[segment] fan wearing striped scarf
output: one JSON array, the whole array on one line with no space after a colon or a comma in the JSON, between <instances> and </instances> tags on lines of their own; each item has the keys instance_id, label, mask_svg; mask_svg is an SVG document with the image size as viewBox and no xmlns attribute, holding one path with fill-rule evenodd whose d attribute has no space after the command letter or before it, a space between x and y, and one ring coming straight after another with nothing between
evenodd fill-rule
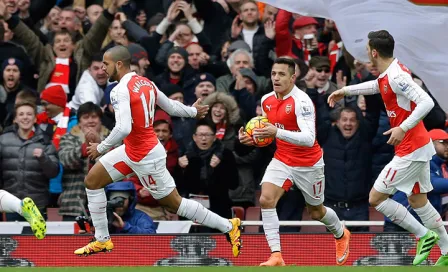
<instances>
[{"instance_id":1,"label":"fan wearing striped scarf","mask_svg":"<svg viewBox=\"0 0 448 272\"><path fill-rule=\"evenodd\" d=\"M67 96L62 86L58 85L54 85L45 89L41 94L41 103L45 110L45 111L37 115L37 122L42 130L46 132L52 139L54 146L59 150L59 145L60 139L68 130L69 120L72 114L70 109L67 105Z\"/></svg>"}]
</instances>

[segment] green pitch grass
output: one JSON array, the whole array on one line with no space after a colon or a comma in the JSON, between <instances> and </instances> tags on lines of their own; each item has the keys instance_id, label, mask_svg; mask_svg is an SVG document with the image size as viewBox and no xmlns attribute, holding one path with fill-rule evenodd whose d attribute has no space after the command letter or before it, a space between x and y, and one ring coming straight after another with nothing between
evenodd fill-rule
<instances>
[{"instance_id":1,"label":"green pitch grass","mask_svg":"<svg viewBox=\"0 0 448 272\"><path fill-rule=\"evenodd\" d=\"M257 267L151 267L85 267L37 268L2 268L1 271L8 272L22 272L30 270L34 272L42 271L43 272L77 272L81 271L96 272L180 272L178 271L187 272L334 272L340 272L345 271L352 272L402 272L425 271L448 271L440 267L402 267L353 267L349 266L339 267L299 267L295 266L283 267L271 267L267 268Z\"/></svg>"}]
</instances>

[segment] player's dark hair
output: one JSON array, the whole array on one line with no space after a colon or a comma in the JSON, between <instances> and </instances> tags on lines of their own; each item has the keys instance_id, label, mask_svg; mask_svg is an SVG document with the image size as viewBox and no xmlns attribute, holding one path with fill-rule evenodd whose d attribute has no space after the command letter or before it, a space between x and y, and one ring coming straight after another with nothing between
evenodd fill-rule
<instances>
[{"instance_id":1,"label":"player's dark hair","mask_svg":"<svg viewBox=\"0 0 448 272\"><path fill-rule=\"evenodd\" d=\"M381 57L386 58L391 58L393 57L394 45L395 44L393 36L387 31L385 30L381 30L377 31L373 31L368 34L369 43L368 41L368 43L371 50L375 49L379 54Z\"/></svg>"},{"instance_id":2,"label":"player's dark hair","mask_svg":"<svg viewBox=\"0 0 448 272\"><path fill-rule=\"evenodd\" d=\"M274 61L274 64L283 64L288 66L288 70L292 76L293 74L294 76L295 72L296 63L293 59L282 57L278 58Z\"/></svg>"},{"instance_id":3,"label":"player's dark hair","mask_svg":"<svg viewBox=\"0 0 448 272\"><path fill-rule=\"evenodd\" d=\"M127 47L121 45L117 45L107 50L105 53L110 54L110 55L112 59L115 63L119 61L120 61L124 64L123 65L129 68L131 63L132 57Z\"/></svg>"},{"instance_id":4,"label":"player's dark hair","mask_svg":"<svg viewBox=\"0 0 448 272\"><path fill-rule=\"evenodd\" d=\"M37 114L37 109L36 104L29 101L25 101L27 100L23 101L22 101L14 105L14 116L17 116L17 112L18 108L22 107L23 106L27 106L32 107L35 115Z\"/></svg>"},{"instance_id":5,"label":"player's dark hair","mask_svg":"<svg viewBox=\"0 0 448 272\"><path fill-rule=\"evenodd\" d=\"M95 114L100 118L102 118L103 112L101 108L97 105L90 101L83 104L78 108L77 115L78 122L79 122L82 116L88 114Z\"/></svg>"},{"instance_id":6,"label":"player's dark hair","mask_svg":"<svg viewBox=\"0 0 448 272\"><path fill-rule=\"evenodd\" d=\"M195 131L196 134L196 132L198 128L198 127L202 126L206 126L210 128L213 132L215 135L216 133L216 125L214 123L207 119L203 119L199 120L196 124Z\"/></svg>"},{"instance_id":7,"label":"player's dark hair","mask_svg":"<svg viewBox=\"0 0 448 272\"><path fill-rule=\"evenodd\" d=\"M355 113L356 119L359 121L358 113L357 110L352 107L348 106L349 107L341 107L337 113L337 120L339 120L341 118L342 112L353 113Z\"/></svg>"}]
</instances>

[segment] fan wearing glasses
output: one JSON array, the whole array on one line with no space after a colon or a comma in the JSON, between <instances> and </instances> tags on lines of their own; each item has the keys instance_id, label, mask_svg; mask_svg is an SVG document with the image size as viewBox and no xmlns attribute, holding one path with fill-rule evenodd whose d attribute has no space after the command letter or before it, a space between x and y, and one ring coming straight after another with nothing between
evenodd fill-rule
<instances>
[{"instance_id":1,"label":"fan wearing glasses","mask_svg":"<svg viewBox=\"0 0 448 272\"><path fill-rule=\"evenodd\" d=\"M309 70L307 74L304 79L306 83L307 89L307 93L309 94L310 89L317 89L318 94L325 95L325 100L333 92L339 89L335 83L330 80L331 75L330 66L330 61L328 57L320 56L315 56L310 60L309 65ZM345 99L340 100L336 104L334 108L330 109L330 117L332 121L336 121L338 116L338 111L340 108L349 106L356 107L356 98L346 96Z\"/></svg>"}]
</instances>

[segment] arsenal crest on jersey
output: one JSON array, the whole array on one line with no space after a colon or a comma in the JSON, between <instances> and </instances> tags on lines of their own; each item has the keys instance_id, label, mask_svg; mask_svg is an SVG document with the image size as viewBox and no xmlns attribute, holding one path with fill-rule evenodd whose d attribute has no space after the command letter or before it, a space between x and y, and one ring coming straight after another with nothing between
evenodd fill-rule
<instances>
[{"instance_id":1,"label":"arsenal crest on jersey","mask_svg":"<svg viewBox=\"0 0 448 272\"><path fill-rule=\"evenodd\" d=\"M290 114L290 113L292 109L292 105L291 104L287 104L285 108L285 110L286 114Z\"/></svg>"},{"instance_id":2,"label":"arsenal crest on jersey","mask_svg":"<svg viewBox=\"0 0 448 272\"><path fill-rule=\"evenodd\" d=\"M388 89L388 85L385 84L383 90L385 95L387 93Z\"/></svg>"}]
</instances>

